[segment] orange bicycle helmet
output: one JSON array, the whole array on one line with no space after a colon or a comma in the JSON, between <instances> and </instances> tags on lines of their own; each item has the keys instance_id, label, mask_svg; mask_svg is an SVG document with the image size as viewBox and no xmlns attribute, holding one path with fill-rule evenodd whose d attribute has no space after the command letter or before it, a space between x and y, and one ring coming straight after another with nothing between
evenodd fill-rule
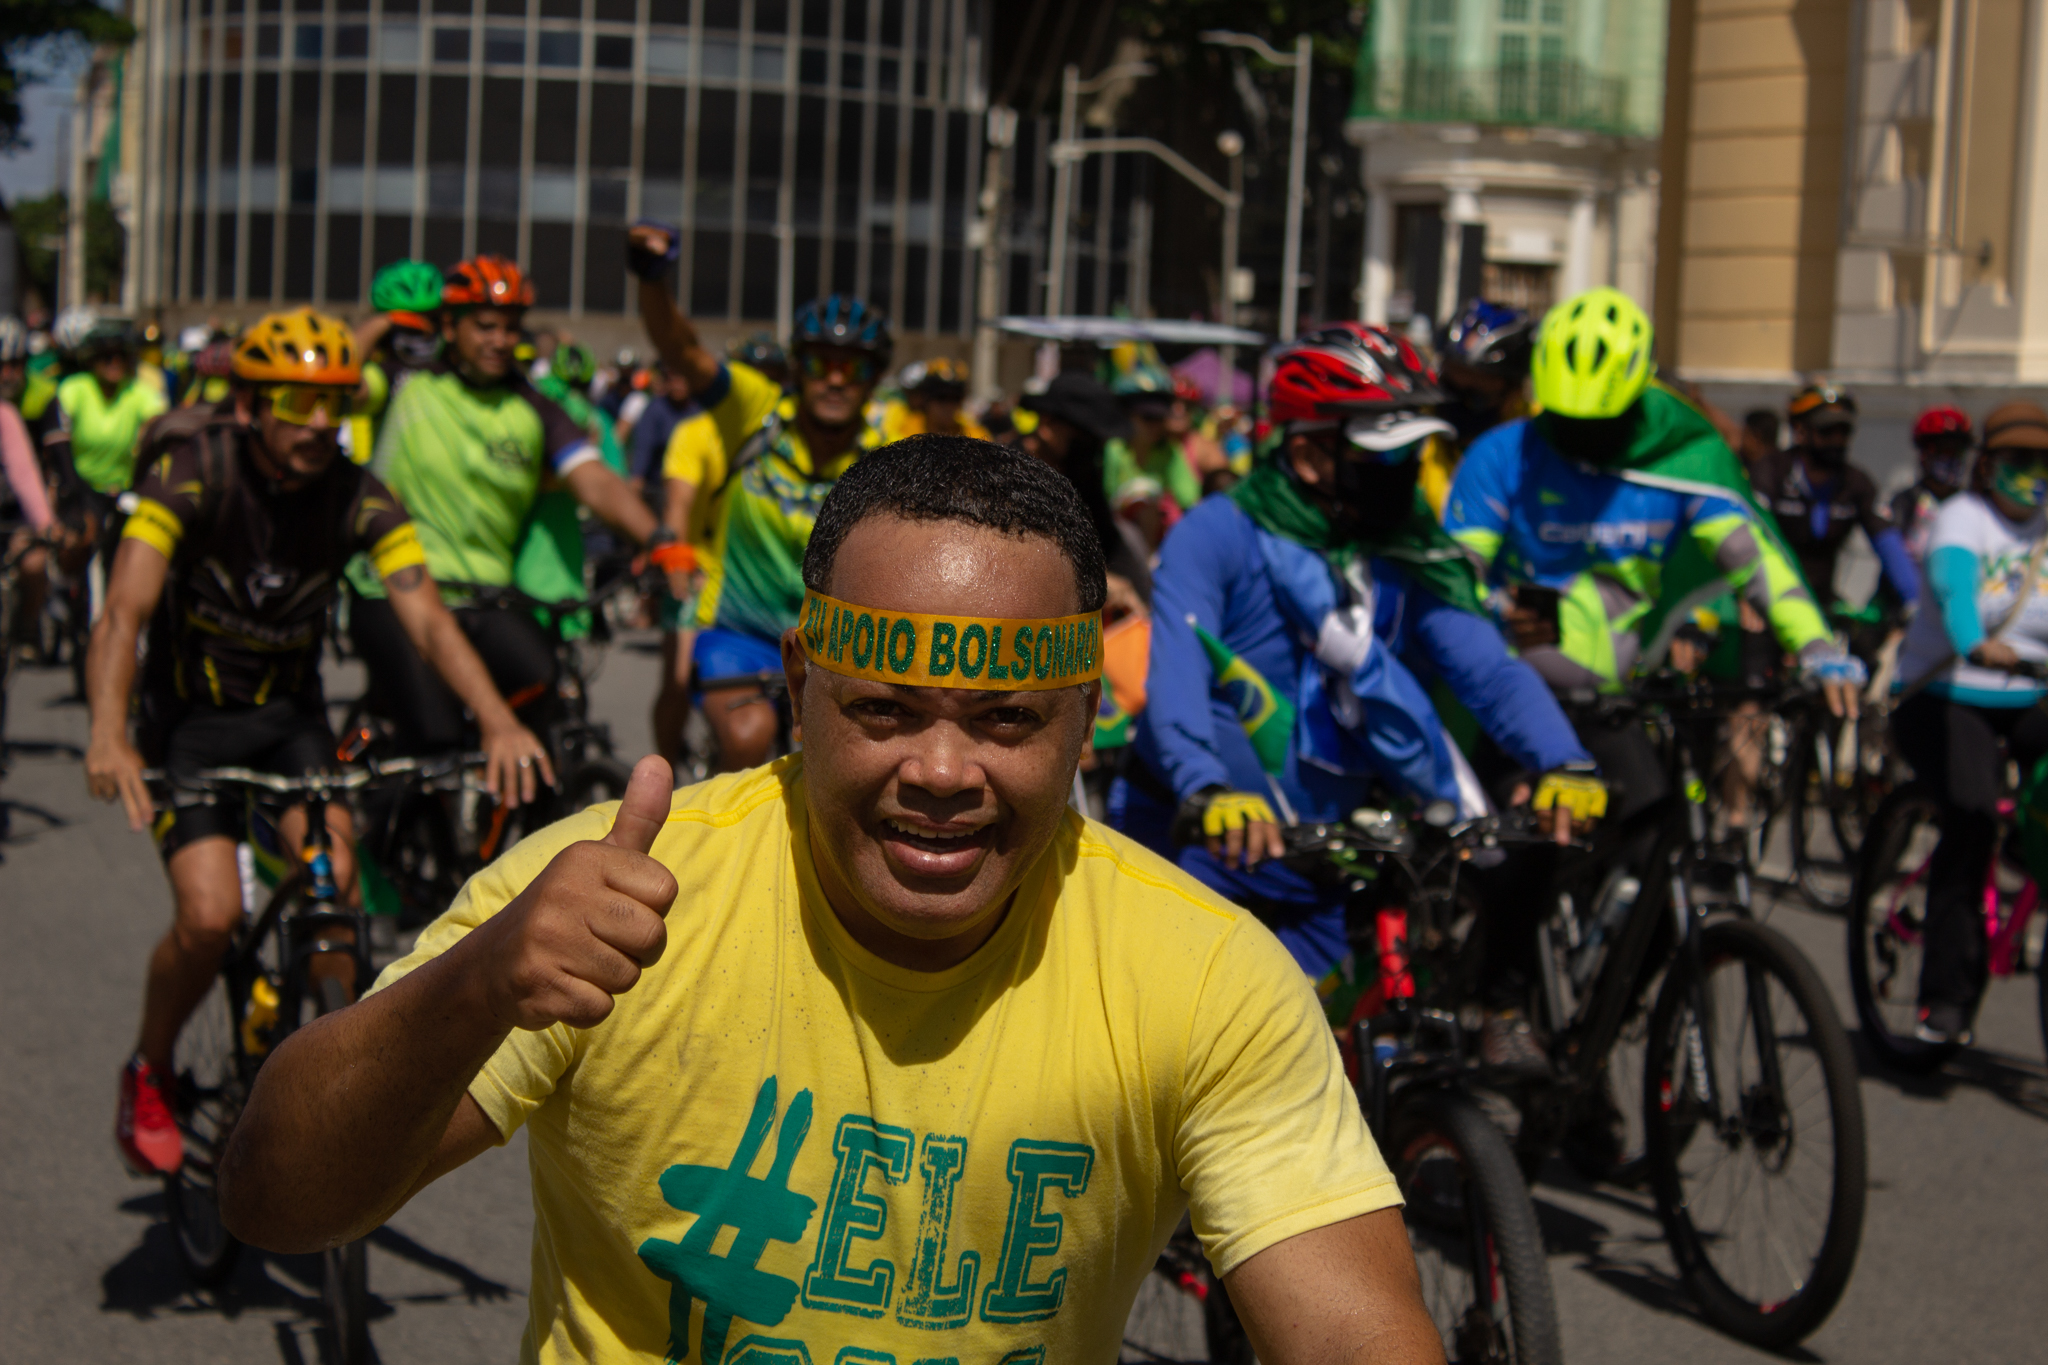
<instances>
[{"instance_id":1,"label":"orange bicycle helmet","mask_svg":"<svg viewBox=\"0 0 2048 1365\"><path fill-rule=\"evenodd\" d=\"M446 272L441 297L441 306L452 308L476 307L521 308L531 306L535 298L534 290L515 263L501 256L481 255L473 259L458 263Z\"/></svg>"},{"instance_id":2,"label":"orange bicycle helmet","mask_svg":"<svg viewBox=\"0 0 2048 1365\"><path fill-rule=\"evenodd\" d=\"M361 369L351 331L341 320L307 309L267 315L248 328L235 344L231 373L239 380L256 383L291 383L353 387L361 383Z\"/></svg>"}]
</instances>

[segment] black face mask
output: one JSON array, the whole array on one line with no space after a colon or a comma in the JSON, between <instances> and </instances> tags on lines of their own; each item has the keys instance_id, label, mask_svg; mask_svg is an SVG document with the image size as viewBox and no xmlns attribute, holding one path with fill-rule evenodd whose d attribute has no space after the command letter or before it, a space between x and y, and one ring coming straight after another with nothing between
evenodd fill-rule
<instances>
[{"instance_id":1,"label":"black face mask","mask_svg":"<svg viewBox=\"0 0 2048 1365\"><path fill-rule=\"evenodd\" d=\"M1848 464L1850 453L1848 443L1823 445L1814 443L1805 445L1804 453L1810 461L1828 470L1839 470Z\"/></svg>"},{"instance_id":2,"label":"black face mask","mask_svg":"<svg viewBox=\"0 0 2048 1365\"><path fill-rule=\"evenodd\" d=\"M1338 508L1334 519L1361 539L1385 537L1397 531L1410 515L1419 478L1421 460L1412 455L1393 464L1355 459L1338 460L1335 487Z\"/></svg>"},{"instance_id":3,"label":"black face mask","mask_svg":"<svg viewBox=\"0 0 2048 1365\"><path fill-rule=\"evenodd\" d=\"M1612 418L1571 418L1548 412L1541 414L1537 419L1546 437L1555 449L1568 458L1597 466L1615 464L1626 454L1636 433L1642 408L1639 402L1620 415Z\"/></svg>"},{"instance_id":4,"label":"black face mask","mask_svg":"<svg viewBox=\"0 0 2048 1365\"><path fill-rule=\"evenodd\" d=\"M423 368L432 363L439 349L440 338L407 328L395 328L387 336L387 344L393 356L407 369Z\"/></svg>"}]
</instances>

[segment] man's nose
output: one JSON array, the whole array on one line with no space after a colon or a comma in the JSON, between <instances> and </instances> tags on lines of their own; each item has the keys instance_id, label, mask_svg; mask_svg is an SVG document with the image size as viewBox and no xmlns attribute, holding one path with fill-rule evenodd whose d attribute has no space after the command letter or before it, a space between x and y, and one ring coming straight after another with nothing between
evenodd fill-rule
<instances>
[{"instance_id":1,"label":"man's nose","mask_svg":"<svg viewBox=\"0 0 2048 1365\"><path fill-rule=\"evenodd\" d=\"M900 768L900 775L905 782L937 796L950 796L985 785L985 775L973 755L973 746L960 725L949 721L941 721L925 727L915 738L913 751Z\"/></svg>"}]
</instances>

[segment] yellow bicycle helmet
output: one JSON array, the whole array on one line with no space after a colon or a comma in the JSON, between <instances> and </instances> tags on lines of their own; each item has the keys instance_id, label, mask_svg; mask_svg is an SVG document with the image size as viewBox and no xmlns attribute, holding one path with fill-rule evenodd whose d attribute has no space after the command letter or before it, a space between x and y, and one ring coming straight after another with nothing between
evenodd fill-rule
<instances>
[{"instance_id":1,"label":"yellow bicycle helmet","mask_svg":"<svg viewBox=\"0 0 2048 1365\"><path fill-rule=\"evenodd\" d=\"M1651 357L1653 334L1650 320L1633 300L1616 289L1604 287L1583 292L1553 307L1545 317L1535 345L1531 369L1535 397L1545 411L1565 417L1586 419L1611 418L1623 414L1648 387L1655 368Z\"/></svg>"},{"instance_id":2,"label":"yellow bicycle helmet","mask_svg":"<svg viewBox=\"0 0 2048 1365\"><path fill-rule=\"evenodd\" d=\"M362 374L351 330L338 319L306 309L265 315L243 333L234 347L233 374L240 381L255 383L292 383L354 387L360 383Z\"/></svg>"}]
</instances>

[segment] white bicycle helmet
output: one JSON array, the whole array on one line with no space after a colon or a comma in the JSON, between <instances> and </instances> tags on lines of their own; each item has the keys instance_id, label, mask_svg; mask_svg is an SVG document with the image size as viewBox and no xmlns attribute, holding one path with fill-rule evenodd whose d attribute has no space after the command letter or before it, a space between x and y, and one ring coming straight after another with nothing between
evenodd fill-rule
<instances>
[{"instance_id":1,"label":"white bicycle helmet","mask_svg":"<svg viewBox=\"0 0 2048 1365\"><path fill-rule=\"evenodd\" d=\"M100 319L97 310L88 306L75 306L61 311L51 329L52 338L62 352L75 352Z\"/></svg>"},{"instance_id":2,"label":"white bicycle helmet","mask_svg":"<svg viewBox=\"0 0 2048 1365\"><path fill-rule=\"evenodd\" d=\"M0 364L25 361L29 353L28 333L23 323L14 316L0 317Z\"/></svg>"}]
</instances>

